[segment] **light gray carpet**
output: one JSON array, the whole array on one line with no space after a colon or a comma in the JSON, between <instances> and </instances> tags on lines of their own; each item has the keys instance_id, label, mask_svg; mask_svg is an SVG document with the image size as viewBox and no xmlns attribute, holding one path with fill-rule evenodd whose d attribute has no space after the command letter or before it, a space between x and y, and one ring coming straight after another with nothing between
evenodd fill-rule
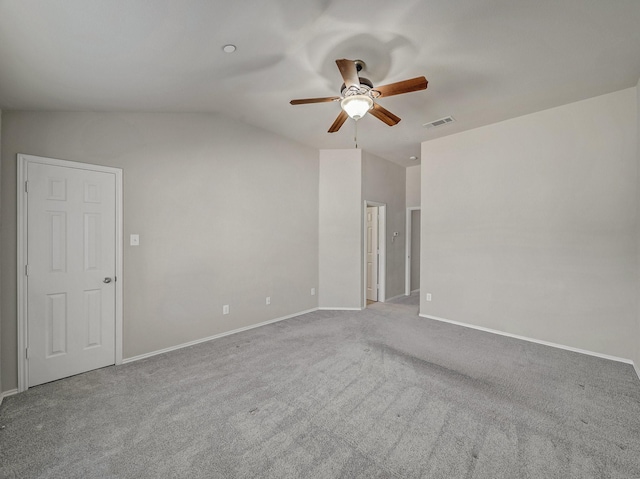
<instances>
[{"instance_id":1,"label":"light gray carpet","mask_svg":"<svg viewBox=\"0 0 640 479\"><path fill-rule=\"evenodd\" d=\"M376 304L362 312L318 312L119 367L106 368L34 388L25 393L5 399L0 412L0 478L492 478L640 478L640 382L630 366L419 318L414 297L394 304Z\"/></svg>"}]
</instances>

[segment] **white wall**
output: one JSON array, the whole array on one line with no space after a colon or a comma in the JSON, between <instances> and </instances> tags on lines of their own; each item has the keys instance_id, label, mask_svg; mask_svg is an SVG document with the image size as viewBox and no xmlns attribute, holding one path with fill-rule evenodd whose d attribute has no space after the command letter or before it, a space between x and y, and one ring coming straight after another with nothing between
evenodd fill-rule
<instances>
[{"instance_id":1,"label":"white wall","mask_svg":"<svg viewBox=\"0 0 640 479\"><path fill-rule=\"evenodd\" d=\"M2 344L3 340L2 331L2 310L0 307L0 361L2 358ZM2 150L2 110L0 110L0 153ZM0 404L2 401L2 392L6 390L2 386L2 367L0 367ZM2 195L2 174L1 172L2 168L0 168L0 211L1 213ZM0 274L0 293L2 290L2 278ZM0 232L2 229L2 220L0 215Z\"/></svg>"},{"instance_id":2,"label":"white wall","mask_svg":"<svg viewBox=\"0 0 640 479\"><path fill-rule=\"evenodd\" d=\"M636 346L635 355L633 359L637 374L640 378L640 187L639 188L637 194L637 225L638 229L637 234L638 256L638 289L636 297L638 306L637 326L635 332L635 340ZM636 128L637 150L636 148L638 171L638 176L640 173L640 78L636 87L636 104L637 108L636 123ZM640 176L638 177L638 184L640 185Z\"/></svg>"},{"instance_id":3,"label":"white wall","mask_svg":"<svg viewBox=\"0 0 640 479\"><path fill-rule=\"evenodd\" d=\"M405 210L406 183L405 168L396 164L378 157L367 152L363 152L362 191L362 200L372 201L386 204L386 299L404 294L405 282L406 215ZM398 232L399 236L393 239L392 232Z\"/></svg>"},{"instance_id":4,"label":"white wall","mask_svg":"<svg viewBox=\"0 0 640 479\"><path fill-rule=\"evenodd\" d=\"M420 206L421 192L421 165L411 166L406 168L406 207L416 207Z\"/></svg>"},{"instance_id":5,"label":"white wall","mask_svg":"<svg viewBox=\"0 0 640 479\"><path fill-rule=\"evenodd\" d=\"M638 181L636 88L632 88L422 143L422 166L421 313L619 357L632 358L637 352L637 320L638 265L636 220ZM432 302L425 302L425 293L432 293Z\"/></svg>"},{"instance_id":6,"label":"white wall","mask_svg":"<svg viewBox=\"0 0 640 479\"><path fill-rule=\"evenodd\" d=\"M143 114L47 112L4 112L2 126L2 223L1 241L2 387L5 391L16 387L16 153L23 153L124 168L124 235L140 233L140 247L124 247L124 354L127 358L317 307L317 298L309 294L318 282L318 151L215 114ZM222 304L230 304L231 314L222 316ZM265 306L265 296L271 296L271 306Z\"/></svg>"},{"instance_id":7,"label":"white wall","mask_svg":"<svg viewBox=\"0 0 640 479\"><path fill-rule=\"evenodd\" d=\"M320 308L349 308L360 309L362 300L362 255L361 251L362 207L362 151L358 149L343 150L320 150L319 157L319 294L318 302Z\"/></svg>"}]
</instances>

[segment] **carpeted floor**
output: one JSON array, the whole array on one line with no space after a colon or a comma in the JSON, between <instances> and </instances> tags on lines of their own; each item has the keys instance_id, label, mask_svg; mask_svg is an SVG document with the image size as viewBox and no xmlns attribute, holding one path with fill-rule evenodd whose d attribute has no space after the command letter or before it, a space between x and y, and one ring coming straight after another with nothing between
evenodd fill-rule
<instances>
[{"instance_id":1,"label":"carpeted floor","mask_svg":"<svg viewBox=\"0 0 640 479\"><path fill-rule=\"evenodd\" d=\"M361 312L321 311L122 366L106 368L30 389L25 393L4 399L0 411L0 478L399 478L640 478L640 383L631 366L419 318L414 297L391 304L378 303Z\"/></svg>"}]
</instances>

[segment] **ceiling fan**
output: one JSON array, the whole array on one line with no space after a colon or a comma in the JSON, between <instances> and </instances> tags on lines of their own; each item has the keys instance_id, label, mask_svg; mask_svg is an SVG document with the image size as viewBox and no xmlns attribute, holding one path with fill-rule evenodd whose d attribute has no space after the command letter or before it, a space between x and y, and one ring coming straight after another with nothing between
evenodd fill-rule
<instances>
[{"instance_id":1,"label":"ceiling fan","mask_svg":"<svg viewBox=\"0 0 640 479\"><path fill-rule=\"evenodd\" d=\"M396 125L401 119L374 101L379 98L412 92L426 89L428 82L424 76L419 77L382 86L374 87L371 81L357 74L366 66L362 60L337 59L336 63L344 81L340 91L342 96L291 100L291 105L340 101L342 110L327 132L332 133L337 132L349 117L357 121L368 112L372 115L390 126Z\"/></svg>"}]
</instances>

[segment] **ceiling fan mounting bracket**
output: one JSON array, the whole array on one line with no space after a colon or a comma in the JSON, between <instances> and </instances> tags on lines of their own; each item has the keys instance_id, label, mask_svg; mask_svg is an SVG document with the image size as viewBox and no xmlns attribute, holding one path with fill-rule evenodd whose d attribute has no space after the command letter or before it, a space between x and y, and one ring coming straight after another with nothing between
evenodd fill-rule
<instances>
[{"instance_id":1,"label":"ceiling fan mounting bracket","mask_svg":"<svg viewBox=\"0 0 640 479\"><path fill-rule=\"evenodd\" d=\"M366 64L363 60L357 59L353 61L355 65L358 73L363 70L366 70Z\"/></svg>"}]
</instances>

